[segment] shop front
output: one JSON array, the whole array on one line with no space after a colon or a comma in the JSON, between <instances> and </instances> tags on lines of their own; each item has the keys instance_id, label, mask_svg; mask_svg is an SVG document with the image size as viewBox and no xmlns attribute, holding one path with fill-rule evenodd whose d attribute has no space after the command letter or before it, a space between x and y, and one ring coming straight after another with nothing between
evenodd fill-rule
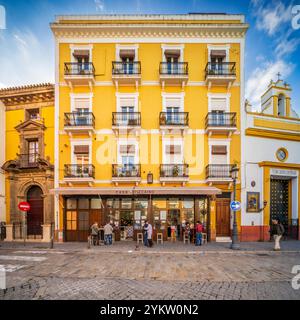
<instances>
[{"instance_id":1,"label":"shop front","mask_svg":"<svg viewBox=\"0 0 300 320\"><path fill-rule=\"evenodd\" d=\"M174 229L176 239L174 239L174 230L172 240L183 240L183 233L187 222L192 230L192 236L194 236L193 231L197 221L201 221L209 240L210 238L210 212L211 200L214 195L220 192L215 188L208 189L212 194L198 194L185 191L187 194L177 192L172 194L157 194L157 192L136 192L117 192L116 190L110 194L74 194L62 195L64 205L63 216L63 227L64 241L87 241L91 226L95 221L102 227L108 222L113 224L115 228L115 233L114 237L116 241L132 241L137 239L137 234L142 232L145 221L147 220L153 225L153 239L156 240L157 233L161 233L165 241L171 240L171 234ZM201 193L205 193L203 189Z\"/></svg>"}]
</instances>

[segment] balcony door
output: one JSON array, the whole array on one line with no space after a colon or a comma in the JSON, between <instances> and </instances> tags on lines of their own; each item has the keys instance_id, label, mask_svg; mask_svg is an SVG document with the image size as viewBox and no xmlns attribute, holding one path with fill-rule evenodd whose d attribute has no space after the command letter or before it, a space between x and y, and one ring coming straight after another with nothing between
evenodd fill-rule
<instances>
[{"instance_id":1,"label":"balcony door","mask_svg":"<svg viewBox=\"0 0 300 320\"><path fill-rule=\"evenodd\" d=\"M213 110L212 112L212 116L213 126L224 126L225 124L225 112L221 110Z\"/></svg>"},{"instance_id":2,"label":"balcony door","mask_svg":"<svg viewBox=\"0 0 300 320\"><path fill-rule=\"evenodd\" d=\"M134 68L134 57L130 56L132 57L122 57L123 67L124 74L133 74Z\"/></svg>"},{"instance_id":3,"label":"balcony door","mask_svg":"<svg viewBox=\"0 0 300 320\"><path fill-rule=\"evenodd\" d=\"M123 125L127 125L132 121L134 120L134 106L122 106L121 108L122 116L121 120Z\"/></svg>"},{"instance_id":4,"label":"balcony door","mask_svg":"<svg viewBox=\"0 0 300 320\"><path fill-rule=\"evenodd\" d=\"M74 147L74 166L72 166L72 171L73 169L72 175L76 177L89 177L89 162L90 158L89 151L89 145L77 145L75 146Z\"/></svg>"},{"instance_id":5,"label":"balcony door","mask_svg":"<svg viewBox=\"0 0 300 320\"><path fill-rule=\"evenodd\" d=\"M178 107L167 107L166 110L166 116L167 124L179 124L180 122L179 116L180 108Z\"/></svg>"}]
</instances>

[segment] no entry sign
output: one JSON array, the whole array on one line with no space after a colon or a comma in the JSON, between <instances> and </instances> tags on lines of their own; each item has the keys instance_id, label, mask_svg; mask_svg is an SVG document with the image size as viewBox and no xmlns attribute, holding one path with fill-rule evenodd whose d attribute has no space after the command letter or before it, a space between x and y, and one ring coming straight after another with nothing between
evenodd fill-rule
<instances>
[{"instance_id":1,"label":"no entry sign","mask_svg":"<svg viewBox=\"0 0 300 320\"><path fill-rule=\"evenodd\" d=\"M22 211L29 211L30 209L30 204L27 202L21 202L18 204L18 208Z\"/></svg>"}]
</instances>

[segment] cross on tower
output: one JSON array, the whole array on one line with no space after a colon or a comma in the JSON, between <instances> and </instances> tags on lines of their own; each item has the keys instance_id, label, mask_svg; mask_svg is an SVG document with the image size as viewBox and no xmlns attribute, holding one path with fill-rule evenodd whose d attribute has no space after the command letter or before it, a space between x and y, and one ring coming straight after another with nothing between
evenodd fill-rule
<instances>
[{"instance_id":1,"label":"cross on tower","mask_svg":"<svg viewBox=\"0 0 300 320\"><path fill-rule=\"evenodd\" d=\"M279 71L277 74L278 77L278 81L282 79L280 79L281 74Z\"/></svg>"}]
</instances>

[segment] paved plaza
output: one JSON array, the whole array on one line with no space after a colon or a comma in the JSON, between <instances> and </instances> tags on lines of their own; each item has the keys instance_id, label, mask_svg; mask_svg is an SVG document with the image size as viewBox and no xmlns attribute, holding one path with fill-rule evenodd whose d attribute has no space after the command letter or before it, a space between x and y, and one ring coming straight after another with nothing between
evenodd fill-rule
<instances>
[{"instance_id":1,"label":"paved plaza","mask_svg":"<svg viewBox=\"0 0 300 320\"><path fill-rule=\"evenodd\" d=\"M180 243L166 243L162 245L155 245L152 249L141 247L137 251L134 242L118 243L111 246L99 246L88 249L86 243L73 243L55 244L52 250L48 244L28 244L24 247L22 243L1 243L0 254L0 265L6 269L6 290L0 290L0 300L25 299L161 299L261 299L300 299L300 290L293 289L291 283L294 276L291 272L294 265L300 265L300 241L283 241L281 253L272 251L273 244L269 242L247 243L241 243L241 251L231 251L228 243L209 243L199 248L194 246Z\"/></svg>"}]
</instances>

